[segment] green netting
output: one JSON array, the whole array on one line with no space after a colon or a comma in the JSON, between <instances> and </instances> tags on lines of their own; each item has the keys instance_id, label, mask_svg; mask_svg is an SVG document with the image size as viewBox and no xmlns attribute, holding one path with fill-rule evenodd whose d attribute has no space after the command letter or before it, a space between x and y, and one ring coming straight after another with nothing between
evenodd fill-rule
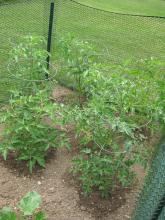
<instances>
[{"instance_id":1,"label":"green netting","mask_svg":"<svg viewBox=\"0 0 165 220\"><path fill-rule=\"evenodd\" d=\"M25 36L29 34L40 36L44 36L45 32L45 21L46 16L45 1L43 0L34 0L32 1L26 1L15 3L0 5L0 80L0 102L7 100L9 92L15 82L15 78L10 78L9 72L7 70L8 61L9 57L9 52L12 47L12 43L20 42L21 36Z\"/></svg>"},{"instance_id":2,"label":"green netting","mask_svg":"<svg viewBox=\"0 0 165 220\"><path fill-rule=\"evenodd\" d=\"M153 162L150 172L147 178L144 186L142 192L141 192L139 201L137 205L133 220L164 220L165 218L165 207L162 212L158 217L158 218L154 216L157 216L160 210L159 209L160 203L165 194L165 141L160 147L159 151L156 157Z\"/></svg>"},{"instance_id":3,"label":"green netting","mask_svg":"<svg viewBox=\"0 0 165 220\"><path fill-rule=\"evenodd\" d=\"M56 0L56 34L61 35L65 34L69 32L74 33L78 38L82 39L86 39L96 43L101 51L108 51L109 59L113 60L118 61L128 58L144 58L153 56L160 57L164 56L165 44L165 18L128 15L121 14L108 12L96 9L82 5L81 4L71 0Z\"/></svg>"},{"instance_id":4,"label":"green netting","mask_svg":"<svg viewBox=\"0 0 165 220\"><path fill-rule=\"evenodd\" d=\"M164 208L161 213L158 219L159 220L164 220L165 218L165 208Z\"/></svg>"},{"instance_id":5,"label":"green netting","mask_svg":"<svg viewBox=\"0 0 165 220\"><path fill-rule=\"evenodd\" d=\"M109 61L121 62L123 59L132 58L138 59L150 57L164 57L165 45L165 19L160 17L152 17L120 14L111 12L108 12L82 5L72 0L55 0L55 6L54 35L54 45L56 45L56 37L70 33L81 39L90 41L97 46L98 51L103 58ZM6 67L8 60L8 53L11 47L10 42L17 41L20 36L24 36L28 34L47 36L48 29L49 13L50 4L51 0L26 0L15 3L0 5L0 75L1 79L0 92L0 101L6 99L7 88L14 82L8 78ZM55 47L53 47L53 54L55 54Z\"/></svg>"}]
</instances>

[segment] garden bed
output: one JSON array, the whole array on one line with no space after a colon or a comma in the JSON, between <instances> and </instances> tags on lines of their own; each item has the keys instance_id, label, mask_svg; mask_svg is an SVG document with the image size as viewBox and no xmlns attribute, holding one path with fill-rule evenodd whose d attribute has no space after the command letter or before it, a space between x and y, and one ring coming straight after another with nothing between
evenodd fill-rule
<instances>
[{"instance_id":1,"label":"garden bed","mask_svg":"<svg viewBox=\"0 0 165 220\"><path fill-rule=\"evenodd\" d=\"M43 201L43 209L47 212L49 220L56 220L54 219L63 220L93 220L97 219L104 220L108 219L119 220L126 220L131 218L131 214L134 209L139 189L143 182L145 174L142 168L138 166L135 167L138 179L138 183L131 188L127 188L123 190L118 189L107 199L102 199L96 191L90 198L86 198L80 193L82 193L78 183L73 178L69 171L72 164L71 162L76 153L78 145L77 140L75 139L73 131L70 131L69 134L73 148L70 152L66 149L58 149L49 153L46 169L36 168L35 169L32 175L30 175L28 170L24 163L16 163L13 159L11 154L5 163L1 156L0 161L0 207L9 206L15 207L19 200L29 191L36 191L41 194ZM73 92L65 88L58 86L54 93L55 98L60 102L66 101L70 95L74 96ZM3 128L0 128L1 132Z\"/></svg>"},{"instance_id":2,"label":"garden bed","mask_svg":"<svg viewBox=\"0 0 165 220\"><path fill-rule=\"evenodd\" d=\"M43 209L47 212L49 220L56 220L54 219L63 220L93 220L97 219L104 220L102 219L125 220L130 219L131 214L134 209L135 203L137 196L140 183L135 187L131 189L123 191L119 191L110 198L106 200L102 199L96 195L91 198L83 198L80 193L80 190L77 185L74 181L68 174L71 165L72 153L66 150L62 149L63 150L58 150L55 154L51 156L44 170L37 169L32 176L27 175L27 173L24 168L16 165L13 161L9 160L5 162L1 159L0 160L0 208L11 205L10 206L14 207L22 197L28 192L34 190L41 194L43 201Z\"/></svg>"},{"instance_id":3,"label":"garden bed","mask_svg":"<svg viewBox=\"0 0 165 220\"><path fill-rule=\"evenodd\" d=\"M126 66L114 65L111 70L107 63L98 62L95 56L94 47L88 42L79 40L69 35L59 40L56 63L57 70L48 71L45 59L48 55L46 50L39 50L44 40L37 37L27 36L22 39L24 43L17 46L11 52L13 61L10 71L23 80L15 85L15 89L11 93L7 109L1 109L0 123L4 126L0 131L0 185L0 207L9 206L15 207L17 216L31 216L24 219L37 219L36 215L45 215L41 213L35 213L36 210L28 211L19 206L18 213L17 208L18 201L26 194L22 201L29 199L29 206L37 209L41 203L40 193L43 200L42 210L45 210L48 215L48 219L74 219L101 220L105 219L122 220L130 219L135 207L136 198L144 181L145 173L142 166L150 170L150 164L153 157L163 129L165 116L163 102L164 104L163 62L157 59L141 60L135 63L129 62ZM63 79L73 84L72 88L66 83L67 88L57 85L58 80ZM38 204L35 208L31 202L34 196L38 197ZM6 207L0 211L2 215L6 215ZM21 58L29 56L31 60ZM45 71L49 80L45 80ZM53 80L57 71L56 80ZM7 208L7 213L12 212ZM109 72L109 76L104 75ZM74 89L70 91L69 87Z\"/></svg>"}]
</instances>

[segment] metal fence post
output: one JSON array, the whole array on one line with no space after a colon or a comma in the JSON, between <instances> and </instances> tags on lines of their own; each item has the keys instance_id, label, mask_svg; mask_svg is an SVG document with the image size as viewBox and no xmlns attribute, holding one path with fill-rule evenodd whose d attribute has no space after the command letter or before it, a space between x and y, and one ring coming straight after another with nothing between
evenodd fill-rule
<instances>
[{"instance_id":1,"label":"metal fence post","mask_svg":"<svg viewBox=\"0 0 165 220\"><path fill-rule=\"evenodd\" d=\"M47 52L50 53L51 51L52 37L53 27L54 13L55 3L53 2L52 1L50 5L50 9L49 24L48 34L47 45ZM46 60L47 64L47 68L49 71L50 63L50 56L49 54ZM48 78L48 74L46 74L46 78Z\"/></svg>"}]
</instances>

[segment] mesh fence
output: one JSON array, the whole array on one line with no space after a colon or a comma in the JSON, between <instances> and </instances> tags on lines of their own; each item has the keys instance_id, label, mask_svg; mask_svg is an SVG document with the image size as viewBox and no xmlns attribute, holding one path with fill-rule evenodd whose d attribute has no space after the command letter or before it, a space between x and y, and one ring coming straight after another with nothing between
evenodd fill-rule
<instances>
[{"instance_id":1,"label":"mesh fence","mask_svg":"<svg viewBox=\"0 0 165 220\"><path fill-rule=\"evenodd\" d=\"M15 82L14 77L10 77L10 75L7 69L9 57L9 52L12 48L14 44L18 43L22 36L25 36L29 34L34 35L44 36L46 23L45 22L46 18L45 17L46 13L45 8L45 1L41 0L35 0L31 1L27 1L15 3L10 4L0 5L0 65L0 101L6 101L8 97L9 91L12 87Z\"/></svg>"},{"instance_id":2,"label":"mesh fence","mask_svg":"<svg viewBox=\"0 0 165 220\"><path fill-rule=\"evenodd\" d=\"M165 219L165 172L164 174L165 168L165 141L161 146L157 155L153 162L150 172L146 180L146 182L140 195L139 203L138 203L134 216L133 220L163 220ZM164 207L162 210L163 205Z\"/></svg>"},{"instance_id":3,"label":"mesh fence","mask_svg":"<svg viewBox=\"0 0 165 220\"><path fill-rule=\"evenodd\" d=\"M57 35L64 34L71 32L76 36L81 39L86 39L93 42L97 44L99 49L103 52L103 50L108 51L109 59L117 61L128 58L133 57L140 58L144 58L154 56L160 57L164 56L165 43L164 38L165 40L165 19L158 17L150 17L129 15L114 13L103 11L82 5L71 0L56 0L56 31Z\"/></svg>"},{"instance_id":4,"label":"mesh fence","mask_svg":"<svg viewBox=\"0 0 165 220\"><path fill-rule=\"evenodd\" d=\"M165 208L164 208L161 213L158 219L159 220L164 220L165 218Z\"/></svg>"},{"instance_id":5,"label":"mesh fence","mask_svg":"<svg viewBox=\"0 0 165 220\"><path fill-rule=\"evenodd\" d=\"M52 52L54 58L56 50L55 45L57 44L55 39L66 34L71 33L77 38L89 41L96 45L98 51L107 61L120 62L125 59L130 58L134 58L138 59L150 57L163 57L165 49L165 19L160 17L152 17L121 14L103 11L83 5L72 0L55 0L55 15L53 32L54 44ZM1 82L0 89L0 102L7 98L8 88L14 81L9 78L6 68L8 62L9 52L12 46L11 42L17 42L20 38L20 36L24 36L28 34L45 36L47 38L49 18L50 0L30 0L26 1L23 1L12 4L0 5L0 64L1 62L0 71Z\"/></svg>"}]
</instances>

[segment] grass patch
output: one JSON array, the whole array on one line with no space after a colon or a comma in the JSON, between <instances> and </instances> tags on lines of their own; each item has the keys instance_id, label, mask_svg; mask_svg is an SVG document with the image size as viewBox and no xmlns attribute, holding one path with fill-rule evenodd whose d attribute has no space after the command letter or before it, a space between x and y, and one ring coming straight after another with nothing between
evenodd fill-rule
<instances>
[{"instance_id":1,"label":"grass patch","mask_svg":"<svg viewBox=\"0 0 165 220\"><path fill-rule=\"evenodd\" d=\"M143 0L145 1L139 0L123 0L125 1L120 0L116 1L116 0L78 0L78 2L85 4L89 6L94 7L105 10L110 11L112 11L122 13L139 14L143 15L160 16L165 16L165 1L159 0Z\"/></svg>"}]
</instances>

